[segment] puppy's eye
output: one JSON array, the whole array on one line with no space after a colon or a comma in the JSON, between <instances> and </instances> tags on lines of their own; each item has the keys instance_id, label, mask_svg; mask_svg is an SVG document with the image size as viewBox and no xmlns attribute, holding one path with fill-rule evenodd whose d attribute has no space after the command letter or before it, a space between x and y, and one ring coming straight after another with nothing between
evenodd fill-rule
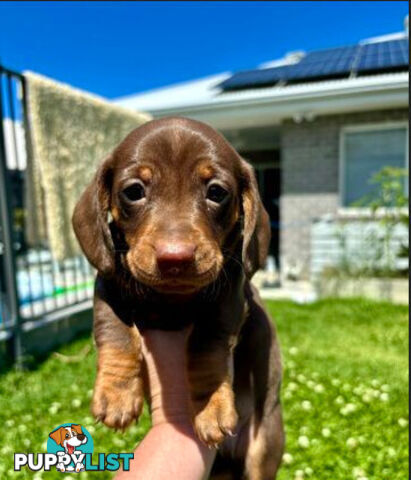
<instances>
[{"instance_id":1,"label":"puppy's eye","mask_svg":"<svg viewBox=\"0 0 411 480\"><path fill-rule=\"evenodd\" d=\"M65 438L69 438L69 434L67 433L66 432Z\"/></svg>"},{"instance_id":2,"label":"puppy's eye","mask_svg":"<svg viewBox=\"0 0 411 480\"><path fill-rule=\"evenodd\" d=\"M126 198L125 199L131 202L135 202L145 198L145 191L144 186L139 182L137 182L129 186L122 191L122 195Z\"/></svg>"},{"instance_id":3,"label":"puppy's eye","mask_svg":"<svg viewBox=\"0 0 411 480\"><path fill-rule=\"evenodd\" d=\"M228 195L228 193L224 188L217 184L214 184L209 186L209 187L207 191L206 199L218 204L222 203L224 200Z\"/></svg>"}]
</instances>

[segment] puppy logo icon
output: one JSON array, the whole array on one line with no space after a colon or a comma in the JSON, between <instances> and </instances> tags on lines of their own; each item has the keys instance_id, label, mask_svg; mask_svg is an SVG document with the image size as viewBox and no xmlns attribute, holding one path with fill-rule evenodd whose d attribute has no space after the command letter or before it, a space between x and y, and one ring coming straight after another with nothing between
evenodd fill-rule
<instances>
[{"instance_id":1,"label":"puppy logo icon","mask_svg":"<svg viewBox=\"0 0 411 480\"><path fill-rule=\"evenodd\" d=\"M50 433L47 445L47 449L48 453L57 454L58 458L56 469L62 472L80 472L85 470L84 462L85 454L93 452L93 441L90 434L85 428L78 424L72 424L69 423L61 425Z\"/></svg>"}]
</instances>

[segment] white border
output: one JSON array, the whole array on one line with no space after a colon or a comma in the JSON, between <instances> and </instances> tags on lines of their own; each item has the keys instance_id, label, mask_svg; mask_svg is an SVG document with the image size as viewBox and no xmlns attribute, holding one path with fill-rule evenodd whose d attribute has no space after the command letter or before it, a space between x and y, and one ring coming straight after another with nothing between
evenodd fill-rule
<instances>
[{"instance_id":1,"label":"white border","mask_svg":"<svg viewBox=\"0 0 411 480\"><path fill-rule=\"evenodd\" d=\"M338 213L348 215L346 214L363 215L370 211L370 209L363 207L348 207L343 205L345 191L344 184L345 152L345 134L353 132L387 130L397 128L405 128L406 134L406 143L404 168L409 169L409 125L407 121L393 121L389 122L385 122L364 124L355 124L342 127L339 134L339 156L338 181L339 191L338 198L339 208ZM407 184L407 196L408 194L408 182Z\"/></svg>"}]
</instances>

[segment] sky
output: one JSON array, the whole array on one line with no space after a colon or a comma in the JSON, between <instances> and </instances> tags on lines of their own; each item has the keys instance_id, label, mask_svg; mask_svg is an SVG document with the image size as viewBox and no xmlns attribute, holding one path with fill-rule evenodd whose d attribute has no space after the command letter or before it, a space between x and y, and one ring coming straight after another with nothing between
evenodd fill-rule
<instances>
[{"instance_id":1,"label":"sky","mask_svg":"<svg viewBox=\"0 0 411 480\"><path fill-rule=\"evenodd\" d=\"M114 98L222 72L254 68L260 63L276 59L293 50L308 50L352 44L364 38L403 30L403 19L408 12L408 1L302 2L0 2L0 63L7 67L21 71L29 69L108 98Z\"/></svg>"}]
</instances>

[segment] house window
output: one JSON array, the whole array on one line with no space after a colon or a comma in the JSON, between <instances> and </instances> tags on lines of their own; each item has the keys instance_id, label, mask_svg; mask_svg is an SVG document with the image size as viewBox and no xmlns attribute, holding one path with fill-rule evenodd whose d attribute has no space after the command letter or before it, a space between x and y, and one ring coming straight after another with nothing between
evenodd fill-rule
<instances>
[{"instance_id":1,"label":"house window","mask_svg":"<svg viewBox=\"0 0 411 480\"><path fill-rule=\"evenodd\" d=\"M353 203L365 197L372 199L376 187L370 181L373 175L387 166L406 168L408 163L407 156L407 144L408 138L406 126L382 126L378 127L355 127L344 130L342 136L342 150L341 175L342 205L346 207L353 206ZM407 184L404 180L404 189Z\"/></svg>"}]
</instances>

